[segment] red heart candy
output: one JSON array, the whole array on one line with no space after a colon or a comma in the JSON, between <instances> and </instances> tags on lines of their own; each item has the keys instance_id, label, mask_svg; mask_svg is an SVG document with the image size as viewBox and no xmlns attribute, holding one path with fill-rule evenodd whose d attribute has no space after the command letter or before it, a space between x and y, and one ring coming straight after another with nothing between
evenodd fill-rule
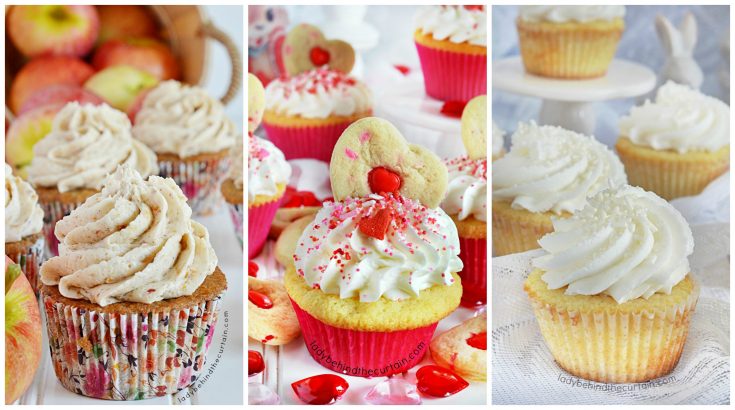
<instances>
[{"instance_id":1,"label":"red heart candy","mask_svg":"<svg viewBox=\"0 0 735 410\"><path fill-rule=\"evenodd\" d=\"M330 59L330 55L328 51L318 46L314 46L310 51L310 59L313 64L318 67L322 66L329 63Z\"/></svg>"},{"instance_id":2,"label":"red heart candy","mask_svg":"<svg viewBox=\"0 0 735 410\"><path fill-rule=\"evenodd\" d=\"M392 220L392 212L388 209L380 209L373 215L369 217L363 217L358 224L358 229L363 233L368 236L381 240L385 239L385 234Z\"/></svg>"},{"instance_id":3,"label":"red heart candy","mask_svg":"<svg viewBox=\"0 0 735 410\"><path fill-rule=\"evenodd\" d=\"M305 206L318 206L322 204L316 197L315 194L309 191L297 191L292 188L290 193L287 187L286 195L285 193L282 208L293 208Z\"/></svg>"},{"instance_id":4,"label":"red heart candy","mask_svg":"<svg viewBox=\"0 0 735 410\"><path fill-rule=\"evenodd\" d=\"M395 68L404 75L408 75L410 72L411 71L409 67L405 65L396 64L394 67Z\"/></svg>"},{"instance_id":5,"label":"red heart candy","mask_svg":"<svg viewBox=\"0 0 735 410\"><path fill-rule=\"evenodd\" d=\"M252 350L248 350L248 376L252 376L261 373L265 368L264 360L262 356L259 352Z\"/></svg>"},{"instance_id":6,"label":"red heart candy","mask_svg":"<svg viewBox=\"0 0 735 410\"><path fill-rule=\"evenodd\" d=\"M435 397L446 397L455 394L469 386L468 382L452 371L435 365L428 365L420 368L416 374L418 390L423 394Z\"/></svg>"},{"instance_id":7,"label":"red heart candy","mask_svg":"<svg viewBox=\"0 0 735 410\"><path fill-rule=\"evenodd\" d=\"M255 262L251 261L248 261L248 275L252 277L257 277L257 274L259 270L259 266Z\"/></svg>"},{"instance_id":8,"label":"red heart candy","mask_svg":"<svg viewBox=\"0 0 735 410\"><path fill-rule=\"evenodd\" d=\"M373 193L391 193L396 192L400 189L402 182L400 175L383 167L375 167L368 174L368 181L370 188Z\"/></svg>"},{"instance_id":9,"label":"red heart candy","mask_svg":"<svg viewBox=\"0 0 735 410\"><path fill-rule=\"evenodd\" d=\"M271 299L266 295L259 292L252 290L248 290L248 300L254 304L258 307L262 309L269 309L273 307L273 303Z\"/></svg>"},{"instance_id":10,"label":"red heart candy","mask_svg":"<svg viewBox=\"0 0 735 410\"><path fill-rule=\"evenodd\" d=\"M345 379L339 376L330 374L323 374L306 378L292 383L292 387L297 397L305 403L315 405L334 404L347 390L350 386Z\"/></svg>"},{"instance_id":11,"label":"red heart candy","mask_svg":"<svg viewBox=\"0 0 735 410\"><path fill-rule=\"evenodd\" d=\"M476 10L480 10L480 11L484 10L484 6L482 5L464 5L463 7L467 10L471 10L469 11Z\"/></svg>"},{"instance_id":12,"label":"red heart candy","mask_svg":"<svg viewBox=\"0 0 735 410\"><path fill-rule=\"evenodd\" d=\"M457 118L461 118L463 110L466 105L466 102L456 101L446 101L442 106L440 113L450 117Z\"/></svg>"},{"instance_id":13,"label":"red heart candy","mask_svg":"<svg viewBox=\"0 0 735 410\"><path fill-rule=\"evenodd\" d=\"M486 332L482 332L477 334L472 335L470 338L466 339L467 344L474 348L482 350L486 350L487 344Z\"/></svg>"}]
</instances>

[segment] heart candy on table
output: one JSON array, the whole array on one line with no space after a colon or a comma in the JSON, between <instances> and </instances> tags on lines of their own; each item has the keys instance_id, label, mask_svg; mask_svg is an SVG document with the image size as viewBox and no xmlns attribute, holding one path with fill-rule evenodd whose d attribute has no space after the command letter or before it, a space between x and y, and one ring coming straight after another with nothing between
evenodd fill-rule
<instances>
[{"instance_id":1,"label":"heart candy on table","mask_svg":"<svg viewBox=\"0 0 735 410\"><path fill-rule=\"evenodd\" d=\"M248 377L259 374L265 370L265 363L263 357L260 352L253 350L248 350Z\"/></svg>"},{"instance_id":2,"label":"heart candy on table","mask_svg":"<svg viewBox=\"0 0 735 410\"><path fill-rule=\"evenodd\" d=\"M469 386L468 382L451 370L434 365L427 365L420 368L416 373L417 383L417 387L420 392L426 395L436 397L446 397L455 394Z\"/></svg>"},{"instance_id":3,"label":"heart candy on table","mask_svg":"<svg viewBox=\"0 0 735 410\"><path fill-rule=\"evenodd\" d=\"M329 374L322 374L313 376L291 383L293 390L298 398L303 402L307 404L318 405L332 404L342 397L349 387L348 382L343 378L337 375Z\"/></svg>"},{"instance_id":4,"label":"heart candy on table","mask_svg":"<svg viewBox=\"0 0 735 410\"><path fill-rule=\"evenodd\" d=\"M447 187L447 169L443 162L431 151L421 146L408 143L395 126L388 121L375 117L367 117L352 123L343 133L337 142L332 154L330 166L330 176L333 195L338 202L350 197L362 197L387 191L400 194L401 196L417 200L423 205L430 208L436 208L443 198Z\"/></svg>"},{"instance_id":5,"label":"heart candy on table","mask_svg":"<svg viewBox=\"0 0 735 410\"><path fill-rule=\"evenodd\" d=\"M326 66L332 69L348 74L353 68L355 61L355 52L350 44L341 40L328 40L317 27L307 24L299 24L288 33L284 41L282 51L284 67L288 75L291 76L320 67Z\"/></svg>"},{"instance_id":6,"label":"heart candy on table","mask_svg":"<svg viewBox=\"0 0 735 410\"><path fill-rule=\"evenodd\" d=\"M261 123L264 112L265 104L265 93L263 85L255 75L248 73L248 130L250 134L255 131Z\"/></svg>"},{"instance_id":7,"label":"heart candy on table","mask_svg":"<svg viewBox=\"0 0 735 410\"><path fill-rule=\"evenodd\" d=\"M469 101L462 112L461 123L461 134L464 145L470 159L482 159L487 158L487 99L486 95L481 95L475 97Z\"/></svg>"}]
</instances>

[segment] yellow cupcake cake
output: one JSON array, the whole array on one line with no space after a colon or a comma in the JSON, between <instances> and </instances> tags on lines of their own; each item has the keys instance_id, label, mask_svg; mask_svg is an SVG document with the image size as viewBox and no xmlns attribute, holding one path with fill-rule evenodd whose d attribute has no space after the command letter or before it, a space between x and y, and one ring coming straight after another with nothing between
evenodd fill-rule
<instances>
[{"instance_id":1,"label":"yellow cupcake cake","mask_svg":"<svg viewBox=\"0 0 735 410\"><path fill-rule=\"evenodd\" d=\"M651 191L668 200L684 196L698 195L711 182L729 169L729 106L720 100L705 95L684 85L669 82L659 88L655 102L647 101L641 106L633 107L628 115L620 120L620 137L615 146L626 169L630 183Z\"/></svg>"},{"instance_id":2,"label":"yellow cupcake cake","mask_svg":"<svg viewBox=\"0 0 735 410\"><path fill-rule=\"evenodd\" d=\"M564 6L554 5L545 6L521 6L516 24L519 36L519 43L521 54L526 71L532 74L546 77L576 79L599 77L604 75L615 54L617 46L624 28L625 7L620 5L593 6L571 5Z\"/></svg>"},{"instance_id":3,"label":"yellow cupcake cake","mask_svg":"<svg viewBox=\"0 0 735 410\"><path fill-rule=\"evenodd\" d=\"M509 152L493 163L493 206L492 210L493 250L496 256L525 251L539 247L537 241L545 234L552 231L552 215L568 217L586 205L588 198L609 187L616 187L626 183L626 178L622 163L607 147L590 137L554 126L539 126L533 123L527 124L521 123L512 137L512 144Z\"/></svg>"},{"instance_id":4,"label":"yellow cupcake cake","mask_svg":"<svg viewBox=\"0 0 735 410\"><path fill-rule=\"evenodd\" d=\"M590 199L587 206L570 218L553 218L554 232L545 236L539 241L546 254L532 260L535 269L526 280L524 288L530 299L543 336L552 354L559 365L573 375L605 383L630 383L647 381L670 373L679 361L688 331L690 319L697 301L699 290L689 271L688 257L693 251L693 237L687 222L676 209L663 199L638 187L626 186L601 192Z\"/></svg>"}]
</instances>

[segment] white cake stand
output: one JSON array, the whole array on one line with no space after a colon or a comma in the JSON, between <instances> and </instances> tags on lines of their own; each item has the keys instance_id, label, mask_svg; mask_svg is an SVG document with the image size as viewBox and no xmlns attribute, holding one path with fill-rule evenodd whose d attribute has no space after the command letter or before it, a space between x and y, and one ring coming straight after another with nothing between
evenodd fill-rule
<instances>
[{"instance_id":1,"label":"white cake stand","mask_svg":"<svg viewBox=\"0 0 735 410\"><path fill-rule=\"evenodd\" d=\"M504 91L543 99L538 122L542 124L556 125L588 135L594 134L597 116L594 103L609 100L634 97L646 94L654 88L656 83L656 76L652 70L640 64L622 60L613 60L605 77L585 80L565 80L542 77L526 73L520 56L494 61L492 69L492 87Z\"/></svg>"}]
</instances>

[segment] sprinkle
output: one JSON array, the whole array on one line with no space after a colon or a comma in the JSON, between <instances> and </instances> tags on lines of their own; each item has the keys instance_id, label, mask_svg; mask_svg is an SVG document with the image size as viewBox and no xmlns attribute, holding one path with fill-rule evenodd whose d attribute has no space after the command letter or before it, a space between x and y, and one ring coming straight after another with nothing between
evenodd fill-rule
<instances>
[{"instance_id":1,"label":"sprinkle","mask_svg":"<svg viewBox=\"0 0 735 410\"><path fill-rule=\"evenodd\" d=\"M349 158L353 160L357 159L359 155L349 148L346 148L345 151L345 155Z\"/></svg>"}]
</instances>

